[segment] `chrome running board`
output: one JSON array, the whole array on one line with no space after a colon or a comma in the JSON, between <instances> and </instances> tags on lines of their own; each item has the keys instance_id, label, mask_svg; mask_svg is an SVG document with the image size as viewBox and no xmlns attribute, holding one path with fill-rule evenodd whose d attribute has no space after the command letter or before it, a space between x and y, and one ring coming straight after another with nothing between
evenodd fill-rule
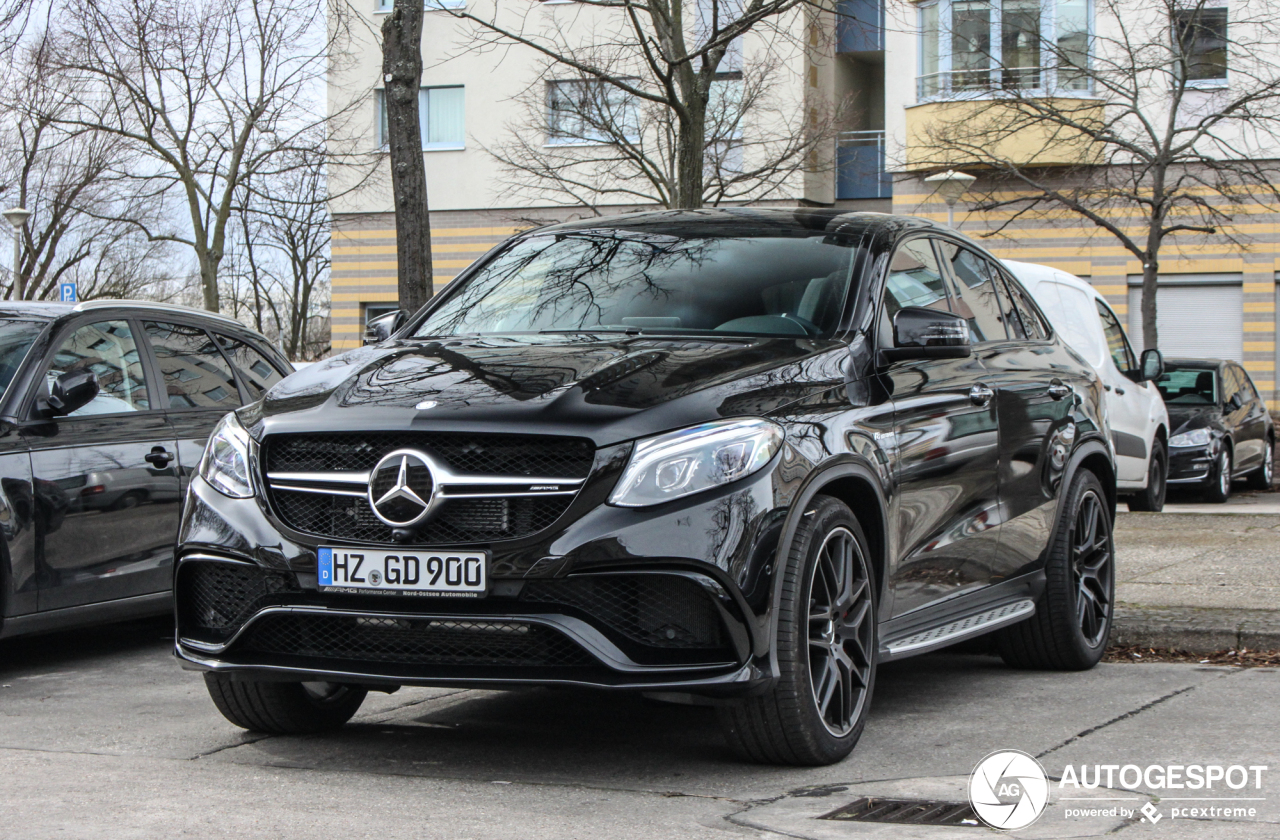
<instances>
[{"instance_id":1,"label":"chrome running board","mask_svg":"<svg viewBox=\"0 0 1280 840\"><path fill-rule=\"evenodd\" d=\"M1035 613L1034 600L1022 599L980 612L889 642L881 651L880 660L885 661L892 660L946 646L1028 618Z\"/></svg>"}]
</instances>

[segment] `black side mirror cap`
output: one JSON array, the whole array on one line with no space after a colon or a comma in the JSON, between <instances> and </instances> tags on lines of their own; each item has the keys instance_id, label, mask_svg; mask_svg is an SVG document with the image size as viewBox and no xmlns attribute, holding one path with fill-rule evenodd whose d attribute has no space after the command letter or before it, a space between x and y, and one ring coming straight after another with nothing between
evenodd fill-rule
<instances>
[{"instance_id":1,"label":"black side mirror cap","mask_svg":"<svg viewBox=\"0 0 1280 840\"><path fill-rule=\"evenodd\" d=\"M1130 378L1139 383L1158 380L1165 371L1163 357L1159 349L1145 349L1141 355L1139 367Z\"/></svg>"},{"instance_id":2,"label":"black side mirror cap","mask_svg":"<svg viewBox=\"0 0 1280 840\"><path fill-rule=\"evenodd\" d=\"M406 315L403 310L396 310L373 319L367 323L363 342L366 345L379 343L391 337L404 323L406 319Z\"/></svg>"},{"instance_id":3,"label":"black side mirror cap","mask_svg":"<svg viewBox=\"0 0 1280 840\"><path fill-rule=\"evenodd\" d=\"M96 375L91 370L77 370L62 373L51 384L49 394L43 401L42 413L50 417L65 416L88 404L98 395L100 388Z\"/></svg>"},{"instance_id":4,"label":"black side mirror cap","mask_svg":"<svg viewBox=\"0 0 1280 840\"><path fill-rule=\"evenodd\" d=\"M971 353L969 324L966 319L953 313L921 307L903 307L893 317L894 337L894 347L880 350L881 356L887 362L914 360L967 358Z\"/></svg>"}]
</instances>

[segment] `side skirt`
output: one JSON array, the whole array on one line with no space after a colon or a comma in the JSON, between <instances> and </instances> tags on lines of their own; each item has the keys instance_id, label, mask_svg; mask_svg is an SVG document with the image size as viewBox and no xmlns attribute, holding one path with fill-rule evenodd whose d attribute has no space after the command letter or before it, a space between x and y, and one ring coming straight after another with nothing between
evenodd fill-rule
<instances>
[{"instance_id":1,"label":"side skirt","mask_svg":"<svg viewBox=\"0 0 1280 840\"><path fill-rule=\"evenodd\" d=\"M165 591L157 593L5 618L0 631L0 638L62 630L89 625L164 614L172 611L172 592Z\"/></svg>"},{"instance_id":2,"label":"side skirt","mask_svg":"<svg viewBox=\"0 0 1280 840\"><path fill-rule=\"evenodd\" d=\"M973 595L926 607L884 622L880 629L879 661L886 662L931 652L1027 619L1035 613L1035 602L1044 588L1045 577L1042 569L984 589Z\"/></svg>"}]
</instances>

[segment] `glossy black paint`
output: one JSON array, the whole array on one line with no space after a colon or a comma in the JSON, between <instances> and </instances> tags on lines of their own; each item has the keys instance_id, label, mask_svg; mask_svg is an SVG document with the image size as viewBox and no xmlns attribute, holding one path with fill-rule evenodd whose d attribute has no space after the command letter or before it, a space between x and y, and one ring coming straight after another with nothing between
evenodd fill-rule
<instances>
[{"instance_id":1,"label":"glossy black paint","mask_svg":"<svg viewBox=\"0 0 1280 840\"><path fill-rule=\"evenodd\" d=\"M547 434L589 438L598 448L590 476L567 512L549 528L526 539L491 543L493 592L483 600L338 595L316 592L316 547L329 541L293 531L277 518L264 498L233 500L193 478L180 533L179 576L186 557L226 558L293 573L309 607L413 615L515 615L520 607L512 598L524 581L621 570L673 570L712 580L740 657L715 671L636 672L584 681L607 686L664 686L713 693L751 690L776 674L772 644L781 557L809 499L823 492L849 503L869 536L883 628L920 627L1016 595L1034 597L1042 583L1043 555L1058 514L1058 496L1075 469L1093 469L1114 488L1111 445L1100 432L1100 387L1091 369L1055 337L983 342L962 357L888 361L876 350L894 343L880 328L881 297L893 250L906 237L925 234L985 251L954 233L917 219L869 214L735 210L643 214L570 223L549 230L662 230L669 234L773 230L792 236L833 229L860 242L838 332L832 339L782 337L621 335L535 335L408 339L439 298L386 341L349 352L298 372L239 414L255 443L291 432L409 431ZM605 504L637 439L706 421L744 416L767 417L785 428L785 445L765 469L728 486L650 508L616 508ZM268 678L447 685L520 683L519 675L474 677L444 668L388 669L373 663L328 671L272 664L235 648L216 649L178 640L177 653L185 666Z\"/></svg>"},{"instance_id":2,"label":"glossy black paint","mask_svg":"<svg viewBox=\"0 0 1280 840\"><path fill-rule=\"evenodd\" d=\"M226 411L178 410L163 404L168 390L147 344L137 340L138 359L151 399L149 410L77 416L60 416L77 406L50 408L45 376L53 353L81 326L107 321L127 323L135 339L141 336L144 318L207 328L252 346L282 372L292 371L291 364L263 337L228 319L178 307L105 301L82 304L10 303L0 305L0 318L31 320L44 326L0 401L0 632L5 637L170 610L174 549L184 491L211 429ZM63 376L68 385L76 385L83 372ZM72 402L87 403L82 392ZM243 403L252 395L244 389Z\"/></svg>"},{"instance_id":3,"label":"glossy black paint","mask_svg":"<svg viewBox=\"0 0 1280 840\"><path fill-rule=\"evenodd\" d=\"M1165 360L1166 370L1200 370L1211 372L1215 379L1217 399L1214 405L1184 405L1165 399L1171 427L1171 442L1179 435L1203 428L1209 435L1208 445L1170 446L1169 483L1184 487L1205 487L1214 481L1214 466L1225 446L1232 454L1234 476L1239 477L1261 468L1267 447L1275 447L1275 422L1242 366L1223 360L1178 358ZM1242 399L1233 403L1229 375L1232 370L1248 380L1249 387L1242 392Z\"/></svg>"}]
</instances>

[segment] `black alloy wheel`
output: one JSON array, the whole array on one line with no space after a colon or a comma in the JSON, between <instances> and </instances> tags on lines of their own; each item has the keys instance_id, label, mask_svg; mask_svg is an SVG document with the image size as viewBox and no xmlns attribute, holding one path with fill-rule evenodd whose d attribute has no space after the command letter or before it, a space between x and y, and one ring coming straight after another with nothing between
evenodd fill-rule
<instances>
[{"instance_id":1,"label":"black alloy wheel","mask_svg":"<svg viewBox=\"0 0 1280 840\"><path fill-rule=\"evenodd\" d=\"M1091 488L1081 499L1069 540L1072 557L1072 571L1077 592L1076 603L1079 626L1083 637L1090 647L1096 647L1104 641L1112 611L1112 594L1114 590L1114 564L1110 518L1099 495Z\"/></svg>"},{"instance_id":2,"label":"black alloy wheel","mask_svg":"<svg viewBox=\"0 0 1280 840\"><path fill-rule=\"evenodd\" d=\"M838 762L852 751L864 728L874 687L877 649L877 610L867 542L858 521L848 507L837 499L820 495L809 505L786 554L777 620L776 657L780 674L768 692L720 707L721 722L729 745L744 759L762 763L816 766Z\"/></svg>"},{"instance_id":3,"label":"black alloy wheel","mask_svg":"<svg viewBox=\"0 0 1280 840\"><path fill-rule=\"evenodd\" d=\"M1128 506L1131 511L1150 512L1161 512L1166 499L1167 487L1167 451L1164 443L1157 438L1153 442L1149 466L1146 488L1130 497Z\"/></svg>"},{"instance_id":4,"label":"black alloy wheel","mask_svg":"<svg viewBox=\"0 0 1280 840\"><path fill-rule=\"evenodd\" d=\"M1233 462L1232 451L1224 440L1221 446L1221 450L1210 473L1208 486L1203 496L1207 501L1215 503L1224 503L1231 497L1233 474Z\"/></svg>"},{"instance_id":5,"label":"black alloy wheel","mask_svg":"<svg viewBox=\"0 0 1280 840\"><path fill-rule=\"evenodd\" d=\"M1274 475L1275 442L1270 437L1263 441L1265 448L1262 465L1249 475L1249 488L1259 490L1272 490Z\"/></svg>"},{"instance_id":6,"label":"black alloy wheel","mask_svg":"<svg viewBox=\"0 0 1280 840\"><path fill-rule=\"evenodd\" d=\"M1029 669L1086 670L1103 657L1113 621L1115 562L1112 512L1100 479L1092 472L1081 468L1073 478L1063 498L1063 513L1049 549L1045 571L1045 588L1036 602L1036 612L1029 619L993 633L998 652L1009 666Z\"/></svg>"},{"instance_id":7,"label":"black alloy wheel","mask_svg":"<svg viewBox=\"0 0 1280 840\"><path fill-rule=\"evenodd\" d=\"M847 735L861 716L861 707L866 701L874 660L871 595L871 583L865 576L857 575L854 569L864 569L866 564L856 538L848 528L838 527L828 533L819 551L809 588L808 643L810 684L813 700L825 727L835 737Z\"/></svg>"}]
</instances>

